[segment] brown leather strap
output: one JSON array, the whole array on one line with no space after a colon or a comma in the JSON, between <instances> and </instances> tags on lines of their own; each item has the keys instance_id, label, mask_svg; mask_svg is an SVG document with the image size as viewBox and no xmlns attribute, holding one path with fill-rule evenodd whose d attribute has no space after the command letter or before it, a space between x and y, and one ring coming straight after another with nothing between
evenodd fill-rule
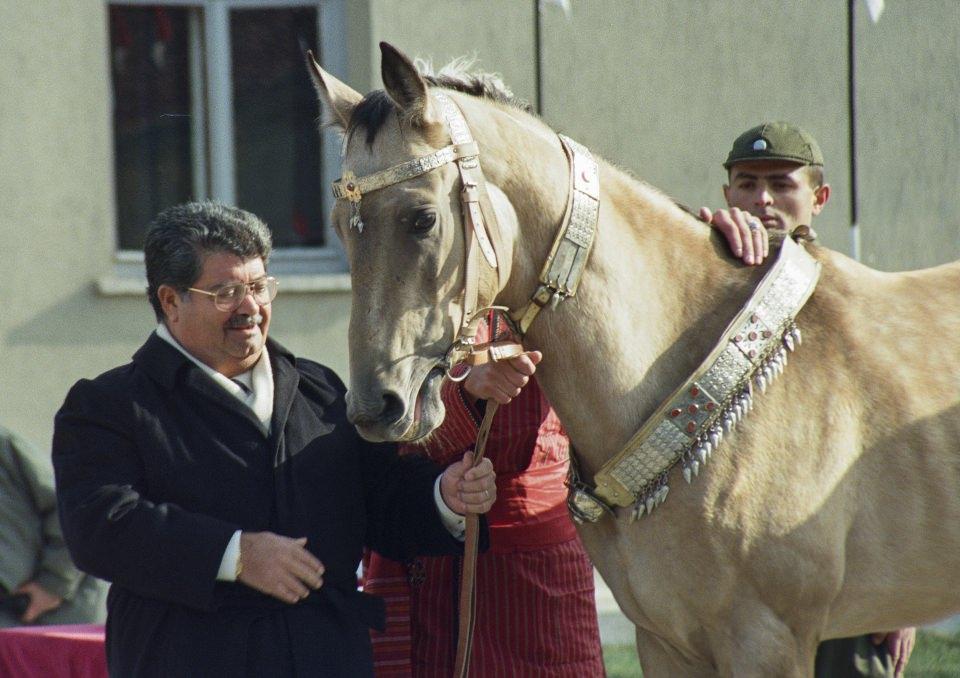
<instances>
[{"instance_id":1,"label":"brown leather strap","mask_svg":"<svg viewBox=\"0 0 960 678\"><path fill-rule=\"evenodd\" d=\"M467 513L466 518L466 526L463 562L459 598L459 617L457 649L454 674L455 678L467 678L470 662L475 621L475 585L478 548L479 518L476 513ZM493 419L499 405L494 401L487 401L485 413L479 429L474 454L474 467L481 462L485 454L485 449Z\"/></svg>"},{"instance_id":2,"label":"brown leather strap","mask_svg":"<svg viewBox=\"0 0 960 678\"><path fill-rule=\"evenodd\" d=\"M475 366L480 365L490 362L494 362L511 359L520 356L525 352L522 344L512 341L498 341L479 344L474 346L465 361L468 365Z\"/></svg>"}]
</instances>

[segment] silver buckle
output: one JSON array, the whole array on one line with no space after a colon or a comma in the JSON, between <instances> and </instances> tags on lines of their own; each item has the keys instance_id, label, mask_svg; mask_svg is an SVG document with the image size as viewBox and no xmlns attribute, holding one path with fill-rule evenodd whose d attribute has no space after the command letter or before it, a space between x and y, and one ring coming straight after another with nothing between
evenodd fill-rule
<instances>
[{"instance_id":1,"label":"silver buckle","mask_svg":"<svg viewBox=\"0 0 960 678\"><path fill-rule=\"evenodd\" d=\"M568 509L574 521L580 524L587 522L592 523L597 522L607 513L613 514L611 509L595 496L589 488L579 482L576 486L571 485L567 500Z\"/></svg>"}]
</instances>

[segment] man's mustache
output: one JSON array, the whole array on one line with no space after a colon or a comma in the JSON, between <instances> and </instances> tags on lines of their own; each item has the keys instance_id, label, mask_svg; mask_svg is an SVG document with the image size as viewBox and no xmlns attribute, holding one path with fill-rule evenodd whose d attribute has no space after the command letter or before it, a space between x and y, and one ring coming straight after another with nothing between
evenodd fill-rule
<instances>
[{"instance_id":1,"label":"man's mustache","mask_svg":"<svg viewBox=\"0 0 960 678\"><path fill-rule=\"evenodd\" d=\"M241 314L231 317L227 324L227 328L246 328L261 324L263 321L263 316L259 313L252 315Z\"/></svg>"}]
</instances>

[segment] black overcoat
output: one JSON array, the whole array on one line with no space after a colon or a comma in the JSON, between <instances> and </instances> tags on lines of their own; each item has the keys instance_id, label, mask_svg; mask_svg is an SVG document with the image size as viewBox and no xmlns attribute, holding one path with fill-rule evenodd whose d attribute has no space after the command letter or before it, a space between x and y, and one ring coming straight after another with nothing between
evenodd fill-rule
<instances>
[{"instance_id":1,"label":"black overcoat","mask_svg":"<svg viewBox=\"0 0 960 678\"><path fill-rule=\"evenodd\" d=\"M267 340L276 390L270 437L262 435L253 413L172 346L153 334L128 364L74 385L56 417L53 448L61 524L77 566L112 583L108 601L107 650L110 673L115 676L370 676L369 626L383 626L382 602L356 591L356 571L364 545L401 561L414 555L457 552L461 548L440 523L432 495L438 468L422 459L398 458L394 446L363 441L345 418L344 385L328 367L295 357L274 341ZM216 582L218 568L231 535L238 529L308 537L307 548L325 565L324 586L301 603L289 606L239 583Z\"/></svg>"}]
</instances>

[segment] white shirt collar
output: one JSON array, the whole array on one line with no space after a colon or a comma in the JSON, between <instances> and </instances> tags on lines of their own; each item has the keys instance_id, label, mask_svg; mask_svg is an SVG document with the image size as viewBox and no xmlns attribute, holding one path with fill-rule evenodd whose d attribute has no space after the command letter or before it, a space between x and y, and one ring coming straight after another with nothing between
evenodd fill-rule
<instances>
[{"instance_id":1,"label":"white shirt collar","mask_svg":"<svg viewBox=\"0 0 960 678\"><path fill-rule=\"evenodd\" d=\"M160 322L156 329L156 335L174 347L195 364L220 386L251 409L260 422L262 431L265 435L269 434L273 408L274 385L267 346L263 346L260 358L252 368L234 378L245 384L252 391L248 393L232 379L215 370L188 352L173 336L164 323Z\"/></svg>"}]
</instances>

